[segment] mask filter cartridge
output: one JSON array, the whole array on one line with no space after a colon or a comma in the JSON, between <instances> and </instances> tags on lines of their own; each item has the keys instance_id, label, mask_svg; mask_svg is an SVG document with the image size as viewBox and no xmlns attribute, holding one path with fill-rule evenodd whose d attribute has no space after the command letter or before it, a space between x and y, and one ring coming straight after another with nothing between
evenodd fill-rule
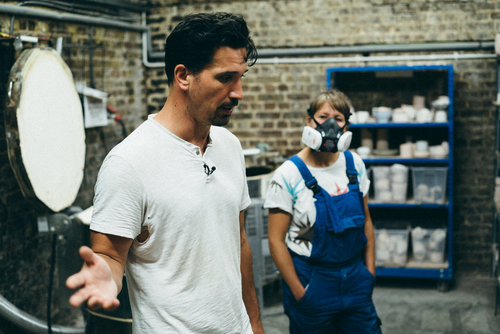
<instances>
[{"instance_id":1,"label":"mask filter cartridge","mask_svg":"<svg viewBox=\"0 0 500 334\"><path fill-rule=\"evenodd\" d=\"M338 141L337 145L338 149L339 152L343 152L347 150L349 148L352 138L352 132L348 131L345 131L341 136Z\"/></svg>"},{"instance_id":2,"label":"mask filter cartridge","mask_svg":"<svg viewBox=\"0 0 500 334\"><path fill-rule=\"evenodd\" d=\"M321 146L322 141L322 137L320 132L309 126L305 126L303 130L302 137L302 142L309 147L314 150L318 150Z\"/></svg>"}]
</instances>

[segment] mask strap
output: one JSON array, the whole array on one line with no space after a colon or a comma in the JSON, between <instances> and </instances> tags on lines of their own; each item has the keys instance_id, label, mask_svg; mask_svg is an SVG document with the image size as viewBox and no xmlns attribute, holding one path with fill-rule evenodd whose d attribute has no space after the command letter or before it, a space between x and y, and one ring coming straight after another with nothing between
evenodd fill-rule
<instances>
[{"instance_id":1,"label":"mask strap","mask_svg":"<svg viewBox=\"0 0 500 334\"><path fill-rule=\"evenodd\" d=\"M321 125L316 121L314 117L311 117L312 119L316 124L316 125L321 127Z\"/></svg>"},{"instance_id":2,"label":"mask strap","mask_svg":"<svg viewBox=\"0 0 500 334\"><path fill-rule=\"evenodd\" d=\"M340 131L341 129L343 134L345 128L348 124L347 121L343 127L340 127L339 125ZM316 121L314 117L311 117L314 122L315 122L317 126L321 127L321 124L320 124ZM334 118L334 120L337 124L338 125L337 121Z\"/></svg>"}]
</instances>

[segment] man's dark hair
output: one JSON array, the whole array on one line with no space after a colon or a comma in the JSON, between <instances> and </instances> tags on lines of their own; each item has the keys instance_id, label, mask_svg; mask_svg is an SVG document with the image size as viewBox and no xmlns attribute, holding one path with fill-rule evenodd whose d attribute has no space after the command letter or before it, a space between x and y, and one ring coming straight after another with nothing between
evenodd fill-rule
<instances>
[{"instance_id":1,"label":"man's dark hair","mask_svg":"<svg viewBox=\"0 0 500 334\"><path fill-rule=\"evenodd\" d=\"M167 76L168 84L173 83L174 69L179 63L185 65L192 73L197 74L201 72L206 66L212 62L215 51L220 47L228 46L234 49L245 48L247 52L247 61L251 67L257 60L257 51L253 41L249 35L249 31L246 23L242 16L236 15L229 13L219 12L217 13L199 13L186 16L174 29L166 39L165 48L165 72Z\"/></svg>"}]
</instances>

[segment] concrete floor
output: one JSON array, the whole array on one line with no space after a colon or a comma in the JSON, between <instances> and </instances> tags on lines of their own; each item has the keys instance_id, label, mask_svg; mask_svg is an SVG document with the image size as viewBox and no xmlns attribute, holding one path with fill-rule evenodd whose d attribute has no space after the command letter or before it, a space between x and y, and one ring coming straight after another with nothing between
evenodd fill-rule
<instances>
[{"instance_id":1,"label":"concrete floor","mask_svg":"<svg viewBox=\"0 0 500 334\"><path fill-rule=\"evenodd\" d=\"M397 279L387 280L377 279L373 297L382 325L383 334L500 334L500 314L495 317L496 289L494 278L458 277L448 292L439 292L435 281L409 280L401 280ZM264 291L264 306L262 318L266 334L283 334L288 333L288 318L284 315L281 300L281 282L278 280L265 286ZM0 334L21 333L18 331L5 328L4 324L0 323ZM113 331L102 331L99 333L125 333L118 328Z\"/></svg>"},{"instance_id":2,"label":"concrete floor","mask_svg":"<svg viewBox=\"0 0 500 334\"><path fill-rule=\"evenodd\" d=\"M377 280L373 298L379 315L382 321L382 330L384 334L500 334L500 315L495 316L495 302L496 290L494 278L461 277L457 279L447 292L441 292L437 290L435 282L416 280ZM280 301L280 290L279 281L265 288L264 300L263 321L266 334L277 334L288 333L288 319L283 313L282 305Z\"/></svg>"}]
</instances>

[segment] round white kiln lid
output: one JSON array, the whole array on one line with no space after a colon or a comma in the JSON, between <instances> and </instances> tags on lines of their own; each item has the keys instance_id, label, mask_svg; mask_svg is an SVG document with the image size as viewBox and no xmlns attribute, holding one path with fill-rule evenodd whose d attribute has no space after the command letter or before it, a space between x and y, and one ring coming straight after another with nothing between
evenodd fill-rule
<instances>
[{"instance_id":1,"label":"round white kiln lid","mask_svg":"<svg viewBox=\"0 0 500 334\"><path fill-rule=\"evenodd\" d=\"M25 169L14 171L24 194L33 192L35 197L52 210L57 212L70 206L74 201L78 193L83 177L85 161L85 133L81 102L75 87L72 74L68 67L55 50L48 48L38 48L24 51L12 69L11 76L16 78L14 81L18 88L13 90L19 96L10 98L17 102L16 114L17 124L16 142L21 159L23 168L18 164L11 164L14 169ZM29 184L23 184L19 180L20 174L27 179ZM15 131L15 129L10 129L6 125L6 131Z\"/></svg>"}]
</instances>

